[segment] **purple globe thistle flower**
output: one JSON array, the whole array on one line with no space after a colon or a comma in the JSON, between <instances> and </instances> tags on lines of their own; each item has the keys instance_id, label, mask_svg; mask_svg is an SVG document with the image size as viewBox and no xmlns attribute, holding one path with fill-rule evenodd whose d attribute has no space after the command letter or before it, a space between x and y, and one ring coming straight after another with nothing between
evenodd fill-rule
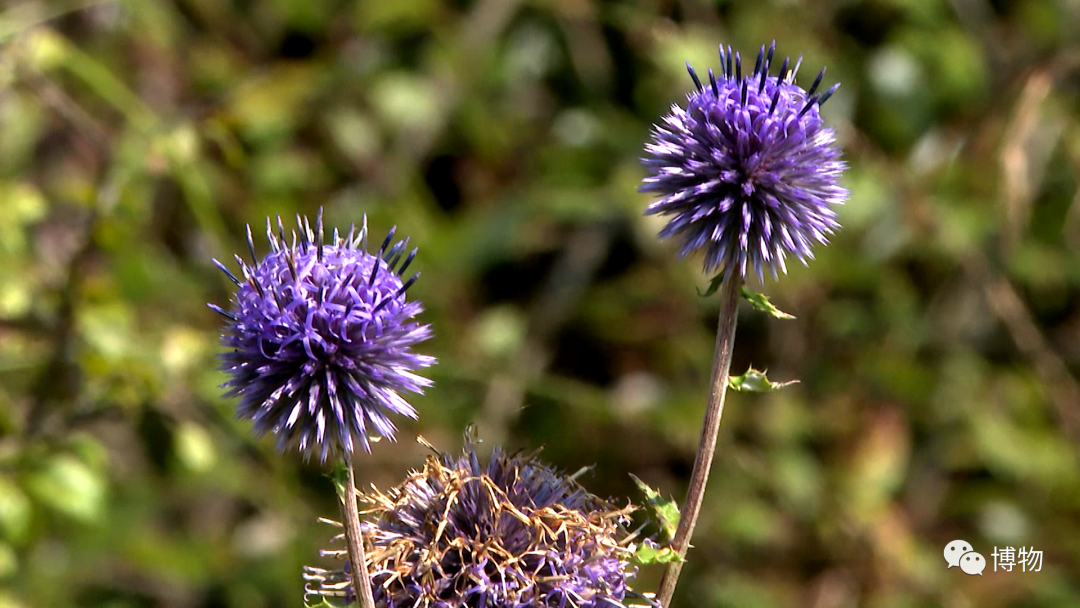
<instances>
[{"instance_id":1,"label":"purple globe thistle flower","mask_svg":"<svg viewBox=\"0 0 1080 608\"><path fill-rule=\"evenodd\" d=\"M832 206L844 203L849 193L837 183L844 168L834 131L824 125L818 109L840 85L818 94L824 68L807 91L793 83L801 58L790 72L786 58L777 76L769 76L776 42L766 51L762 45L753 73L743 74L740 55L720 46L721 77L709 70L709 86L704 86L690 64L686 65L696 87L684 109L676 105L653 130L643 161L649 174L640 189L662 197L644 212L672 218L660 233L661 238L679 237L681 258L702 250L706 273L721 268L726 279L736 272L743 279L751 269L761 281L766 269L776 278L778 268L786 273L785 256L792 254L805 264L814 243L827 243L827 236L839 227Z\"/></svg>"},{"instance_id":2,"label":"purple globe thistle flower","mask_svg":"<svg viewBox=\"0 0 1080 608\"><path fill-rule=\"evenodd\" d=\"M362 497L375 519L363 523L368 563L376 604L388 607L456 608L461 607L518 608L538 606L596 608L623 608L627 596L640 597L627 586L636 571L631 565L633 550L624 527L634 507L619 509L589 493L575 481L539 461L534 454L507 454L496 447L487 465L482 465L471 442L457 458L444 453L429 457L422 471L411 473L404 483L384 494L376 489ZM304 567L308 596L348 603L355 598L349 573L350 564L335 570ZM323 551L319 554L347 560L344 549Z\"/></svg>"},{"instance_id":3,"label":"purple globe thistle flower","mask_svg":"<svg viewBox=\"0 0 1080 608\"><path fill-rule=\"evenodd\" d=\"M375 255L367 252L367 225L343 238L335 230L332 240L325 244L321 210L314 231L306 218L297 217L300 240L294 232L289 246L279 216L276 235L267 219L267 236L272 250L259 262L249 226L247 233L252 265L237 257L243 279L238 278L215 259L214 263L238 286L229 311L212 304L208 305L227 319L221 344L231 350L221 356L221 369L230 375L227 396L239 396L238 417L252 420L256 434L274 433L279 450L296 447L307 457L316 452L323 462L330 453L352 455L356 441L370 453L369 438L394 438L396 428L388 414L418 418L415 409L401 396L402 392L419 393L432 382L413 372L433 364L435 358L414 353L413 346L431 336L431 328L413 320L423 310L419 301L406 301L405 292L418 278L419 272L404 282L401 277L416 255L416 248L402 261L408 238L390 247L396 229L392 228Z\"/></svg>"}]
</instances>

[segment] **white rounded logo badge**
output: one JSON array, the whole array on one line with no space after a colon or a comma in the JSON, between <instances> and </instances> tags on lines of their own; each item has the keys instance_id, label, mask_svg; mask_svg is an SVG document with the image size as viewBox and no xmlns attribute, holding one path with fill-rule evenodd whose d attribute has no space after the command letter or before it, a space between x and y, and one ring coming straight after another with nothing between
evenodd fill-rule
<instances>
[{"instance_id":1,"label":"white rounded logo badge","mask_svg":"<svg viewBox=\"0 0 1080 608\"><path fill-rule=\"evenodd\" d=\"M944 556L950 568L961 565L961 557L966 553L973 551L971 544L963 540L954 540L947 544L944 550Z\"/></svg>"},{"instance_id":2,"label":"white rounded logo badge","mask_svg":"<svg viewBox=\"0 0 1080 608\"><path fill-rule=\"evenodd\" d=\"M981 554L971 551L962 556L960 560L960 566L963 572L970 575L975 575L977 574L981 576L986 566L986 560Z\"/></svg>"}]
</instances>

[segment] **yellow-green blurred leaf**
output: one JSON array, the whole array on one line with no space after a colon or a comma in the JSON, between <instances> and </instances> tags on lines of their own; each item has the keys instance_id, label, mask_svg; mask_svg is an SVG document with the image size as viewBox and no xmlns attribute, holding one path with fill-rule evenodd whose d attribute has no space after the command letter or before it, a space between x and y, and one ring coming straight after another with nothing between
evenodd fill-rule
<instances>
[{"instance_id":1,"label":"yellow-green blurred leaf","mask_svg":"<svg viewBox=\"0 0 1080 608\"><path fill-rule=\"evenodd\" d=\"M39 469L32 472L27 478L26 487L35 499L55 510L82 522L89 523L97 521L102 514L106 497L106 481L101 475L70 454L59 454L51 458Z\"/></svg>"}]
</instances>

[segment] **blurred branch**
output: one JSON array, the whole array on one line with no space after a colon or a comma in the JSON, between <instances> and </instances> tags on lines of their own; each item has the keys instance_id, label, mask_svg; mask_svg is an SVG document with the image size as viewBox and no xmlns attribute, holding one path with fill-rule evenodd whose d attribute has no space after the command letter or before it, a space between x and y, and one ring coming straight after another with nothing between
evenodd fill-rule
<instances>
[{"instance_id":1,"label":"blurred branch","mask_svg":"<svg viewBox=\"0 0 1080 608\"><path fill-rule=\"evenodd\" d=\"M992 272L983 257L970 257L964 261L964 267L981 285L989 306L996 317L1003 323L1017 347L1031 362L1036 372L1045 384L1049 399L1064 430L1071 440L1080 445L1080 385L1071 374L1065 362L1053 349L1040 331L1038 325L1023 302L1016 290L1006 278Z\"/></svg>"},{"instance_id":2,"label":"blurred branch","mask_svg":"<svg viewBox=\"0 0 1080 608\"><path fill-rule=\"evenodd\" d=\"M7 42L9 38L19 35L29 29L68 14L102 5L114 3L118 0L83 0L75 1L25 2L17 6L11 7L0 14L0 44Z\"/></svg>"},{"instance_id":3,"label":"blurred branch","mask_svg":"<svg viewBox=\"0 0 1080 608\"><path fill-rule=\"evenodd\" d=\"M118 196L116 187L107 185L96 190L95 204L78 230L78 243L67 265L66 278L60 293L60 304L52 330L53 354L37 382L27 419L26 434L33 437L41 432L50 412L77 392L72 387L76 382L77 367L72 360L75 337L75 305L84 271L96 248L93 237L102 209L111 207L114 199ZM90 143L97 155L98 166L104 165L112 153L107 131L61 89L40 73L27 78L34 90L49 107L73 126L73 132Z\"/></svg>"},{"instance_id":4,"label":"blurred branch","mask_svg":"<svg viewBox=\"0 0 1080 608\"><path fill-rule=\"evenodd\" d=\"M34 436L40 433L49 414L77 392L72 385L76 383L77 367L73 361L73 352L76 335L75 326L75 306L84 270L96 248L93 237L100 215L95 207L78 230L80 242L67 267L67 276L60 294L60 304L52 334L53 355L38 379L27 419L26 436Z\"/></svg>"},{"instance_id":5,"label":"blurred branch","mask_svg":"<svg viewBox=\"0 0 1080 608\"><path fill-rule=\"evenodd\" d=\"M560 257L550 272L539 295L531 308L529 337L505 371L493 378L483 404L479 425L480 435L497 446L505 440L508 428L522 407L527 387L545 372L551 360L549 341L575 309L607 255L613 238L614 227L607 223L581 226L571 236Z\"/></svg>"},{"instance_id":6,"label":"blurred branch","mask_svg":"<svg viewBox=\"0 0 1080 608\"><path fill-rule=\"evenodd\" d=\"M1080 66L1080 53L1062 53L1027 77L1012 119L1004 136L1001 152L1003 209L1005 214L1002 238L999 242L999 254L1003 260L1012 251L1028 224L1034 197L1040 186L1052 151L1065 131L1060 121L1044 109L1058 79ZM1050 400L1066 433L1075 443L1080 444L1080 385L1070 372L1066 363L1054 350L1012 284L1004 277L991 270L988 260L984 257L966 259L964 265L968 272L978 279L991 310L1005 326L1017 347L1029 360L1046 385Z\"/></svg>"},{"instance_id":7,"label":"blurred branch","mask_svg":"<svg viewBox=\"0 0 1080 608\"><path fill-rule=\"evenodd\" d=\"M73 133L80 136L94 147L101 156L108 156L111 152L111 144L109 134L103 125L88 113L50 79L39 72L27 70L22 79L29 83L34 93L50 108L74 127Z\"/></svg>"},{"instance_id":8,"label":"blurred branch","mask_svg":"<svg viewBox=\"0 0 1080 608\"><path fill-rule=\"evenodd\" d=\"M1049 68L1043 68L1029 76L1024 86L1003 140L999 161L1001 168L1003 191L1002 196L1005 216L1001 247L1007 252L1012 250L1028 226L1033 196L1039 189L1051 151L1061 136L1061 129L1047 128L1047 116L1041 110L1052 89L1053 76Z\"/></svg>"}]
</instances>

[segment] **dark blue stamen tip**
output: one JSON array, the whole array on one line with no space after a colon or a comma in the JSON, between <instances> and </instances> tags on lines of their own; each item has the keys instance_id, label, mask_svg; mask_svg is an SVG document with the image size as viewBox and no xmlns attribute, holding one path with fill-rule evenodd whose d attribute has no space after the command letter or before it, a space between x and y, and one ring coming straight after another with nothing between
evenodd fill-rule
<instances>
[{"instance_id":1,"label":"dark blue stamen tip","mask_svg":"<svg viewBox=\"0 0 1080 608\"><path fill-rule=\"evenodd\" d=\"M241 281L220 262L216 259L212 259L212 263L220 270L237 286L241 286Z\"/></svg>"},{"instance_id":2,"label":"dark blue stamen tip","mask_svg":"<svg viewBox=\"0 0 1080 608\"><path fill-rule=\"evenodd\" d=\"M735 69L736 81L742 81L742 75L741 56L737 51L735 54Z\"/></svg>"},{"instance_id":3,"label":"dark blue stamen tip","mask_svg":"<svg viewBox=\"0 0 1080 608\"><path fill-rule=\"evenodd\" d=\"M774 56L776 44L775 39L770 45L765 62L764 66L764 70L767 72L768 71Z\"/></svg>"},{"instance_id":4,"label":"dark blue stamen tip","mask_svg":"<svg viewBox=\"0 0 1080 608\"><path fill-rule=\"evenodd\" d=\"M308 230L305 229L305 225L304 220L298 212L296 215L297 230L299 230L301 238L301 243L306 245L309 241L308 237Z\"/></svg>"},{"instance_id":5,"label":"dark blue stamen tip","mask_svg":"<svg viewBox=\"0 0 1080 608\"><path fill-rule=\"evenodd\" d=\"M723 77L728 79L729 75L726 67L726 63L724 47L722 44L718 46L719 48L720 70Z\"/></svg>"},{"instance_id":6,"label":"dark blue stamen tip","mask_svg":"<svg viewBox=\"0 0 1080 608\"><path fill-rule=\"evenodd\" d=\"M276 217L277 222L279 242L280 245L287 246L286 234L283 225L280 215Z\"/></svg>"},{"instance_id":7,"label":"dark blue stamen tip","mask_svg":"<svg viewBox=\"0 0 1080 608\"><path fill-rule=\"evenodd\" d=\"M840 83L836 83L831 87L823 94L821 96L818 102L819 106L824 104L836 91L840 87Z\"/></svg>"},{"instance_id":8,"label":"dark blue stamen tip","mask_svg":"<svg viewBox=\"0 0 1080 608\"><path fill-rule=\"evenodd\" d=\"M816 104L820 96L816 94L811 96L807 100L805 104L798 114L800 118L807 113L812 106Z\"/></svg>"},{"instance_id":9,"label":"dark blue stamen tip","mask_svg":"<svg viewBox=\"0 0 1080 608\"><path fill-rule=\"evenodd\" d=\"M421 273L417 271L411 278L407 280L399 290L398 295L404 294L418 279L421 275Z\"/></svg>"},{"instance_id":10,"label":"dark blue stamen tip","mask_svg":"<svg viewBox=\"0 0 1080 608\"><path fill-rule=\"evenodd\" d=\"M382 258L384 253L392 240L394 235L396 231L396 225L390 229L390 230L379 248L376 257L378 258Z\"/></svg>"},{"instance_id":11,"label":"dark blue stamen tip","mask_svg":"<svg viewBox=\"0 0 1080 608\"><path fill-rule=\"evenodd\" d=\"M414 259L418 251L418 248L414 248L406 258L396 272L400 275L407 269Z\"/></svg>"},{"instance_id":12,"label":"dark blue stamen tip","mask_svg":"<svg viewBox=\"0 0 1080 608\"><path fill-rule=\"evenodd\" d=\"M757 74L761 72L764 60L765 51L765 47L763 44L760 48L755 62L755 66L753 74Z\"/></svg>"},{"instance_id":13,"label":"dark blue stamen tip","mask_svg":"<svg viewBox=\"0 0 1080 608\"><path fill-rule=\"evenodd\" d=\"M782 64L780 71L778 75L778 79L779 83L783 83L786 80L789 63L789 58L785 57L784 61Z\"/></svg>"},{"instance_id":14,"label":"dark blue stamen tip","mask_svg":"<svg viewBox=\"0 0 1080 608\"><path fill-rule=\"evenodd\" d=\"M253 237L251 227L249 223L246 228L247 241L252 260L252 265L258 265L258 260L255 248L253 241Z\"/></svg>"},{"instance_id":15,"label":"dark blue stamen tip","mask_svg":"<svg viewBox=\"0 0 1080 608\"><path fill-rule=\"evenodd\" d=\"M820 71L810 87L807 91L807 97L812 96L816 91L822 80L826 70L827 69L823 67Z\"/></svg>"},{"instance_id":16,"label":"dark blue stamen tip","mask_svg":"<svg viewBox=\"0 0 1080 608\"><path fill-rule=\"evenodd\" d=\"M219 314L228 319L235 322L239 319L234 315L224 310L220 307L212 303L208 303L207 306Z\"/></svg>"},{"instance_id":17,"label":"dark blue stamen tip","mask_svg":"<svg viewBox=\"0 0 1080 608\"><path fill-rule=\"evenodd\" d=\"M276 243L276 238L273 232L270 219L268 216L266 224L266 233L267 239L272 251L276 253L279 249L277 241Z\"/></svg>"},{"instance_id":18,"label":"dark blue stamen tip","mask_svg":"<svg viewBox=\"0 0 1080 608\"><path fill-rule=\"evenodd\" d=\"M689 74L693 80L697 91L701 92L704 89L701 82L695 71L689 62L685 63Z\"/></svg>"},{"instance_id":19,"label":"dark blue stamen tip","mask_svg":"<svg viewBox=\"0 0 1080 608\"><path fill-rule=\"evenodd\" d=\"M713 70L709 68L708 72L712 91L715 98L719 99L719 90L716 78Z\"/></svg>"},{"instance_id":20,"label":"dark blue stamen tip","mask_svg":"<svg viewBox=\"0 0 1080 608\"><path fill-rule=\"evenodd\" d=\"M289 270L294 282L299 282L299 278L297 270L295 255L295 246L290 249L285 257Z\"/></svg>"},{"instance_id":21,"label":"dark blue stamen tip","mask_svg":"<svg viewBox=\"0 0 1080 608\"><path fill-rule=\"evenodd\" d=\"M409 242L408 237L395 245L386 255L385 259L391 269L395 266L400 259Z\"/></svg>"},{"instance_id":22,"label":"dark blue stamen tip","mask_svg":"<svg viewBox=\"0 0 1080 608\"><path fill-rule=\"evenodd\" d=\"M380 265L379 260L377 255L374 261L370 277L368 283L368 287L371 288L375 283L378 273Z\"/></svg>"}]
</instances>

